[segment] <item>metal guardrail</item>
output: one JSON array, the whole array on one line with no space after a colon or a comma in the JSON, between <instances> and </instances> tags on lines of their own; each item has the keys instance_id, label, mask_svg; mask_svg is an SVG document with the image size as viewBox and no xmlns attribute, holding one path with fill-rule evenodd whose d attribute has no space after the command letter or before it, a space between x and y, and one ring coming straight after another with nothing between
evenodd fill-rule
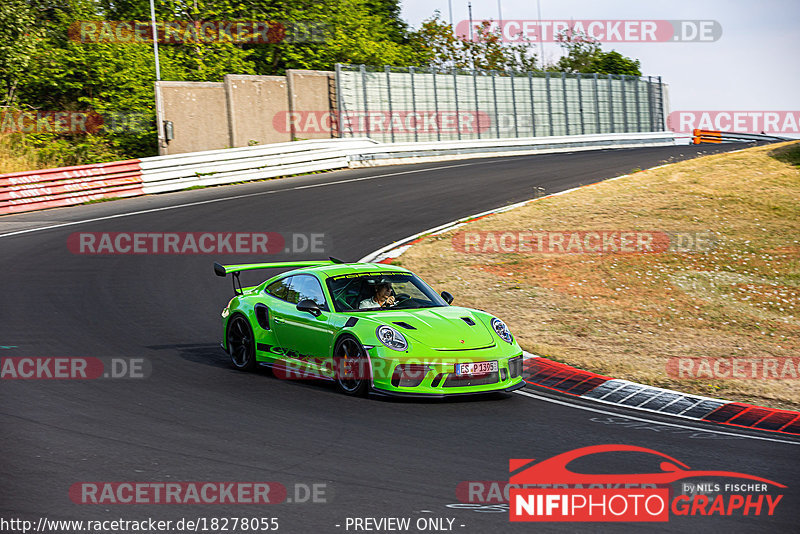
<instances>
[{"instance_id":1,"label":"metal guardrail","mask_svg":"<svg viewBox=\"0 0 800 534\"><path fill-rule=\"evenodd\" d=\"M84 203L89 201L142 195L142 171L138 160L128 160L108 163L11 173L0 175L0 215L24 212Z\"/></svg>"},{"instance_id":2,"label":"metal guardrail","mask_svg":"<svg viewBox=\"0 0 800 534\"><path fill-rule=\"evenodd\" d=\"M604 149L662 146L675 144L675 135L670 132L645 132L641 133L576 135L549 137L474 140L464 141L446 141L435 143L405 143L379 144L362 150L351 156L352 167L406 163L447 159L465 159L483 157L490 157Z\"/></svg>"},{"instance_id":3,"label":"metal guardrail","mask_svg":"<svg viewBox=\"0 0 800 534\"><path fill-rule=\"evenodd\" d=\"M743 133L694 129L693 131L692 144L730 142L753 141L787 141L791 140L790 138L761 134Z\"/></svg>"},{"instance_id":4,"label":"metal guardrail","mask_svg":"<svg viewBox=\"0 0 800 534\"><path fill-rule=\"evenodd\" d=\"M352 152L372 146L378 142L362 138L349 139L316 140L280 143L242 148L217 150L147 158L141 160L144 193L149 194L181 190L190 187L219 185L264 179L295 174L349 167L348 157Z\"/></svg>"},{"instance_id":5,"label":"metal guardrail","mask_svg":"<svg viewBox=\"0 0 800 534\"><path fill-rule=\"evenodd\" d=\"M600 149L675 145L675 135L670 132L643 132L645 133L580 135L549 137L450 141L435 143L405 143L383 144L364 138L353 138L305 141L162 156L94 165L43 170L0 175L0 215L77 204L95 200L183 190L190 187L218 185L341 168L440 160Z\"/></svg>"}]
</instances>

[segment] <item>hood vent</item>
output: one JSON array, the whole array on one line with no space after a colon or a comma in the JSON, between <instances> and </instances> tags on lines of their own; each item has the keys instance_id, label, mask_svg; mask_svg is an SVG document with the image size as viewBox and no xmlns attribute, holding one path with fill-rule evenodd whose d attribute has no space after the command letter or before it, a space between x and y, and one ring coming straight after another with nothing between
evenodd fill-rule
<instances>
[{"instance_id":1,"label":"hood vent","mask_svg":"<svg viewBox=\"0 0 800 534\"><path fill-rule=\"evenodd\" d=\"M405 329L412 330L416 330L416 328L409 324L405 322L399 321L392 323L399 326Z\"/></svg>"},{"instance_id":2,"label":"hood vent","mask_svg":"<svg viewBox=\"0 0 800 534\"><path fill-rule=\"evenodd\" d=\"M467 324L470 326L475 326L476 323L469 317L462 317L461 319Z\"/></svg>"}]
</instances>

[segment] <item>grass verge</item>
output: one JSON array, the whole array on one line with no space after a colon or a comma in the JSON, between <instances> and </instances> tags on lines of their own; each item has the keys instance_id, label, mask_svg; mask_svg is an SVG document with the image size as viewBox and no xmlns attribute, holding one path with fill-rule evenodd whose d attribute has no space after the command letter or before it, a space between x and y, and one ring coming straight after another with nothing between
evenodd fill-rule
<instances>
[{"instance_id":1,"label":"grass verge","mask_svg":"<svg viewBox=\"0 0 800 534\"><path fill-rule=\"evenodd\" d=\"M581 368L650 385L779 408L800 409L800 378L774 379L680 379L666 372L671 357L762 358L800 358L800 143L793 142L701 157L586 187L471 223L454 231L425 239L395 261L419 273L435 287L456 294L456 304L484 309L505 319L526 350ZM702 232L713 236L713 246L705 252L669 252L649 254L608 254L466 253L455 250L453 237L464 230L493 232L603 230L627 231Z\"/></svg>"}]
</instances>

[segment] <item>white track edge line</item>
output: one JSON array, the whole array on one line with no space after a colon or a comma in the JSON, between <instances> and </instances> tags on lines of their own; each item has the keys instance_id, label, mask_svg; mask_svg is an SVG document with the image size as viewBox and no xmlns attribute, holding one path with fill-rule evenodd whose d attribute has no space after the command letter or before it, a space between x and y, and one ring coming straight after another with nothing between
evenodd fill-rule
<instances>
[{"instance_id":1,"label":"white track edge line","mask_svg":"<svg viewBox=\"0 0 800 534\"><path fill-rule=\"evenodd\" d=\"M16 231L0 234L1 238L64 227L130 216L208 204L283 192L314 188L387 177L468 166L488 164L492 162L473 162L442 166L423 169L416 169L361 177L292 187L281 189L244 194L174 205L122 213L106 216L74 221ZM144 195L136 198L143 198L150 195ZM65 208L78 206L62 206ZM0 222L4 222L1 217Z\"/></svg>"}]
</instances>

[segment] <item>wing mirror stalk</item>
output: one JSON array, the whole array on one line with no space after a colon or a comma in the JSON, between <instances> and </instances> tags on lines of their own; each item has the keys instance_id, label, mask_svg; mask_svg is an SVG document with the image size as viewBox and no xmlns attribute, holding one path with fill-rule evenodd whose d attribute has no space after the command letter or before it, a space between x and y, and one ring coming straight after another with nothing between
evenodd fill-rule
<instances>
[{"instance_id":1,"label":"wing mirror stalk","mask_svg":"<svg viewBox=\"0 0 800 534\"><path fill-rule=\"evenodd\" d=\"M312 300L308 299L304 299L299 302L296 306L296 310L303 312L307 312L316 317L321 316L321 310L318 304Z\"/></svg>"}]
</instances>

